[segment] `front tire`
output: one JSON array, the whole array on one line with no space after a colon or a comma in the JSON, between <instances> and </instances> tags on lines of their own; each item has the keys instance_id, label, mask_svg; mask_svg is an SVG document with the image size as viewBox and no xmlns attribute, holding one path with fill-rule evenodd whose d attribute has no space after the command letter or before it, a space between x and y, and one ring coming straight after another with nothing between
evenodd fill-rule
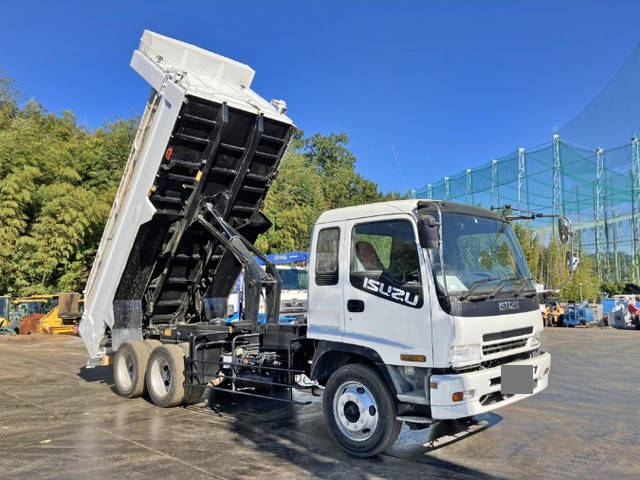
<instances>
[{"instance_id":1,"label":"front tire","mask_svg":"<svg viewBox=\"0 0 640 480\"><path fill-rule=\"evenodd\" d=\"M114 381L116 390L119 395L128 398L134 398L139 397L145 392L145 374L149 358L149 351L146 345L141 341L124 342L118 349L114 357L113 370Z\"/></svg>"},{"instance_id":2,"label":"front tire","mask_svg":"<svg viewBox=\"0 0 640 480\"><path fill-rule=\"evenodd\" d=\"M179 346L172 344L159 346L154 348L151 354L148 365L146 375L146 381L147 391L152 402L157 406L164 408L174 407L179 405L185 400L185 358L183 350Z\"/></svg>"},{"instance_id":3,"label":"front tire","mask_svg":"<svg viewBox=\"0 0 640 480\"><path fill-rule=\"evenodd\" d=\"M396 420L396 406L394 397L384 381L374 368L360 364L350 364L340 368L329 378L323 397L323 410L330 432L338 444L350 455L358 457L368 457L376 455L392 445L399 434L403 422Z\"/></svg>"}]
</instances>

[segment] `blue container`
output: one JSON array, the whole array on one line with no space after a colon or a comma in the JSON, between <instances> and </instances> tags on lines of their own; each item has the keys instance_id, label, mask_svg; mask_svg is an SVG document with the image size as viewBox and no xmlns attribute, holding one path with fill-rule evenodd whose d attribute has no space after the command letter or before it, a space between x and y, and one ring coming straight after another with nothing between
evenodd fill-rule
<instances>
[{"instance_id":1,"label":"blue container","mask_svg":"<svg viewBox=\"0 0 640 480\"><path fill-rule=\"evenodd\" d=\"M603 310L603 314L608 314L612 311L616 304L616 299L614 298L603 298L602 301Z\"/></svg>"}]
</instances>

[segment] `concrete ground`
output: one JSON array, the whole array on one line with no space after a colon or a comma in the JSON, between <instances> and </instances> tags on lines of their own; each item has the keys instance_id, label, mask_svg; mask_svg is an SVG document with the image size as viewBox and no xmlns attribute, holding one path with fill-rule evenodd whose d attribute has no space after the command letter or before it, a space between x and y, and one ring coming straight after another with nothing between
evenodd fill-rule
<instances>
[{"instance_id":1,"label":"concrete ground","mask_svg":"<svg viewBox=\"0 0 640 480\"><path fill-rule=\"evenodd\" d=\"M319 399L304 407L240 398L226 398L214 410L202 408L159 409L144 399L127 400L113 393L109 368L84 369L86 354L79 338L37 335L0 338L0 479L174 479L299 478L303 477L352 478L640 478L640 332L605 329L546 329L542 343L552 355L551 382L548 389L535 397L476 418L472 425L442 424L417 432L404 428L393 450L374 459L352 459L341 451L331 439L319 409Z\"/></svg>"}]
</instances>

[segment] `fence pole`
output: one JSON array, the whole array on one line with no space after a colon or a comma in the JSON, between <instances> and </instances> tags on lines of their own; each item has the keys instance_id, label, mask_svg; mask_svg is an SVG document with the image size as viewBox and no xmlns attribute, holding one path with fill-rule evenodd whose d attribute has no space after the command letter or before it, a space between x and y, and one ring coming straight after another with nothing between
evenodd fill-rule
<instances>
[{"instance_id":1,"label":"fence pole","mask_svg":"<svg viewBox=\"0 0 640 480\"><path fill-rule=\"evenodd\" d=\"M558 133L554 133L552 143L553 162L552 167L552 211L554 215L559 214L564 214L565 210L564 201L563 184L560 151L560 141ZM555 222L552 223L552 233L555 233Z\"/></svg>"},{"instance_id":2,"label":"fence pole","mask_svg":"<svg viewBox=\"0 0 640 480\"><path fill-rule=\"evenodd\" d=\"M525 149L521 147L518 150L518 208L523 209L523 202L527 202L525 204L526 210L530 210L529 199L527 172L526 164Z\"/></svg>"},{"instance_id":3,"label":"fence pole","mask_svg":"<svg viewBox=\"0 0 640 480\"><path fill-rule=\"evenodd\" d=\"M634 283L640 284L640 140L635 136L632 140L632 157L631 180L632 186L631 190L632 200L632 220L632 275Z\"/></svg>"},{"instance_id":4,"label":"fence pole","mask_svg":"<svg viewBox=\"0 0 640 480\"><path fill-rule=\"evenodd\" d=\"M596 151L597 167L596 190L596 227L598 231L597 239L598 247L598 256L597 260L602 280L608 280L609 275L608 264L608 229L606 201L606 185L604 161L604 149L598 148ZM604 225L602 227L600 222L603 221Z\"/></svg>"},{"instance_id":5,"label":"fence pole","mask_svg":"<svg viewBox=\"0 0 640 480\"><path fill-rule=\"evenodd\" d=\"M466 201L469 205L473 205L473 195L472 174L471 176L472 169L468 168L466 171Z\"/></svg>"},{"instance_id":6,"label":"fence pole","mask_svg":"<svg viewBox=\"0 0 640 480\"><path fill-rule=\"evenodd\" d=\"M596 269L599 280L603 280L604 278L601 262L600 241L600 228L599 224L600 220L599 207L599 200L598 195L597 180L593 184L593 207L594 229L594 243L596 262Z\"/></svg>"},{"instance_id":7,"label":"fence pole","mask_svg":"<svg viewBox=\"0 0 640 480\"><path fill-rule=\"evenodd\" d=\"M498 160L493 158L492 163L492 182L491 191L492 207L499 207L500 202L498 186Z\"/></svg>"}]
</instances>

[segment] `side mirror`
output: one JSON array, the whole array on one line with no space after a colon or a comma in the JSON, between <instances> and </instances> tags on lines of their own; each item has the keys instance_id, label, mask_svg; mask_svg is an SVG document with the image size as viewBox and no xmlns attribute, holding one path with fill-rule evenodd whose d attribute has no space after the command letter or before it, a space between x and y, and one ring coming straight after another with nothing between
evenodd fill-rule
<instances>
[{"instance_id":1,"label":"side mirror","mask_svg":"<svg viewBox=\"0 0 640 480\"><path fill-rule=\"evenodd\" d=\"M577 269L580 263L580 259L577 252L572 252L574 253L568 253L567 256L567 266L571 274L573 274Z\"/></svg>"},{"instance_id":2,"label":"side mirror","mask_svg":"<svg viewBox=\"0 0 640 480\"><path fill-rule=\"evenodd\" d=\"M439 247L440 243L439 227L440 225L432 215L420 215L418 222L418 231L420 244L423 248L430 249L434 249Z\"/></svg>"},{"instance_id":3,"label":"side mirror","mask_svg":"<svg viewBox=\"0 0 640 480\"><path fill-rule=\"evenodd\" d=\"M560 216L558 219L558 227L559 237L562 244L566 244L573 235L573 227L571 222L568 218L564 216Z\"/></svg>"}]
</instances>

